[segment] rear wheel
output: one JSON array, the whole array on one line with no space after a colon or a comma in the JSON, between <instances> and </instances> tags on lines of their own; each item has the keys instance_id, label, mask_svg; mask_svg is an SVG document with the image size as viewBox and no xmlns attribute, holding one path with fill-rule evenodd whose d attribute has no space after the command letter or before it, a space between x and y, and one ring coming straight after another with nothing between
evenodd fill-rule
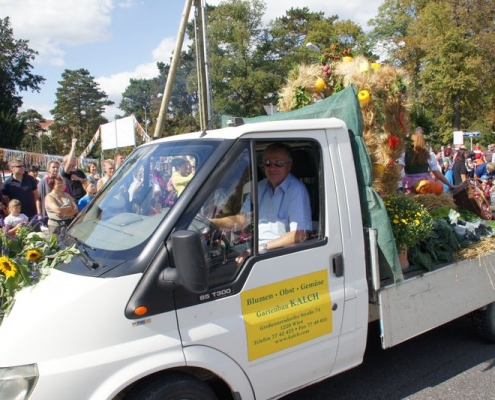
<instances>
[{"instance_id":1,"label":"rear wheel","mask_svg":"<svg viewBox=\"0 0 495 400\"><path fill-rule=\"evenodd\" d=\"M479 310L472 313L473 326L477 334L486 340L490 342L495 343L495 303L491 303L483 310Z\"/></svg>"},{"instance_id":2,"label":"rear wheel","mask_svg":"<svg viewBox=\"0 0 495 400\"><path fill-rule=\"evenodd\" d=\"M128 394L124 400L214 400L218 399L207 384L196 378L187 374L178 372L165 375L161 375L144 381L137 384Z\"/></svg>"}]
</instances>

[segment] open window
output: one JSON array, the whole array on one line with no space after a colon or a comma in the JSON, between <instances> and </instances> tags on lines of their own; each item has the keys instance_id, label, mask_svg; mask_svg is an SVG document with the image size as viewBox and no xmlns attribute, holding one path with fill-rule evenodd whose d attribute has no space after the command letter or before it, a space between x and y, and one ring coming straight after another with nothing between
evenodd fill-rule
<instances>
[{"instance_id":1,"label":"open window","mask_svg":"<svg viewBox=\"0 0 495 400\"><path fill-rule=\"evenodd\" d=\"M273 141L245 141L240 151L231 161L225 162L225 169L215 183L206 183L207 192L194 219L190 223L187 229L201 233L204 256L210 271L210 288L233 281L241 271L246 260L253 256L264 254L268 255L273 250L283 251L287 249L293 251L308 242L321 239L323 235L321 204L321 152L318 143L307 140L285 140L279 143L289 147L291 160L290 177L292 184L291 191L295 187L308 200L304 202L305 215L308 220L301 229L305 234L290 245L263 251L263 243L267 241L263 230L268 222L272 231L289 232L293 230L294 221L285 204L268 218L264 214L271 205L266 199L266 193L261 191L271 190L267 177L267 166L263 164L263 154ZM286 202L285 193L281 192L281 202ZM287 192L287 197L292 196L291 192ZM274 215L281 218L275 221Z\"/></svg>"}]
</instances>

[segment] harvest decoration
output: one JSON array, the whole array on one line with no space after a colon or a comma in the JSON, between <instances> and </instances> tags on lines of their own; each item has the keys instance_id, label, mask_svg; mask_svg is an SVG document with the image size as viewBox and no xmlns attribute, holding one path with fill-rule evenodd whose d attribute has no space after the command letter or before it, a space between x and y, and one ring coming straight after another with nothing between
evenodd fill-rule
<instances>
[{"instance_id":1,"label":"harvest decoration","mask_svg":"<svg viewBox=\"0 0 495 400\"><path fill-rule=\"evenodd\" d=\"M64 249L60 249L57 243L56 236L52 235L48 240L43 233L33 232L31 228L23 227L18 230L16 236L12 237L7 236L4 231L0 231L0 247L1 251L0 262L0 325L13 306L16 293L22 289L36 284L50 273L52 268L54 268L60 263L68 263L75 254L79 254L79 250L72 246Z\"/></svg>"},{"instance_id":2,"label":"harvest decoration","mask_svg":"<svg viewBox=\"0 0 495 400\"><path fill-rule=\"evenodd\" d=\"M291 111L312 103L339 91L352 84L356 86L364 124L363 136L373 164L373 169L380 172L374 176L373 188L382 195L394 193L397 189L397 182L401 179L400 170L395 162L404 150L404 139L408 133L407 94L408 79L404 71L391 66L369 61L365 56L353 55L351 50L333 42L328 50L323 52L319 60L320 65L301 65L293 69L289 74L286 85L279 91L278 110L283 111Z\"/></svg>"}]
</instances>

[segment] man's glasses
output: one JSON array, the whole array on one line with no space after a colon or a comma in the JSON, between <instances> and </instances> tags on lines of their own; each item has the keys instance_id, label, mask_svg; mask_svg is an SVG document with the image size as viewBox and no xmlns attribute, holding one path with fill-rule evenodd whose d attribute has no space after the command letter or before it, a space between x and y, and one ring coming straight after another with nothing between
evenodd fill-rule
<instances>
[{"instance_id":1,"label":"man's glasses","mask_svg":"<svg viewBox=\"0 0 495 400\"><path fill-rule=\"evenodd\" d=\"M14 165L11 167L24 168L25 168L25 165Z\"/></svg>"},{"instance_id":2,"label":"man's glasses","mask_svg":"<svg viewBox=\"0 0 495 400\"><path fill-rule=\"evenodd\" d=\"M262 166L268 167L272 166L272 165L276 167L282 167L286 165L289 161L287 160L274 160L276 161L270 160L264 160L262 164L264 165Z\"/></svg>"}]
</instances>

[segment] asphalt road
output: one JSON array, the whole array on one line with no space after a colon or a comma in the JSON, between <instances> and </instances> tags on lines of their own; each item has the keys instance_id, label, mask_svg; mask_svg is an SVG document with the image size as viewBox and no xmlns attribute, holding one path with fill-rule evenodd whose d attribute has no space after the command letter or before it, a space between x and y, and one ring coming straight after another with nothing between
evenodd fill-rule
<instances>
[{"instance_id":1,"label":"asphalt road","mask_svg":"<svg viewBox=\"0 0 495 400\"><path fill-rule=\"evenodd\" d=\"M377 324L371 325L368 337L368 345L362 365L354 369L284 397L283 400L376 400L410 399L415 400L436 399L455 400L484 400L495 399L495 344L488 343L477 337L471 326L471 319L464 317L387 350L381 350Z\"/></svg>"}]
</instances>

